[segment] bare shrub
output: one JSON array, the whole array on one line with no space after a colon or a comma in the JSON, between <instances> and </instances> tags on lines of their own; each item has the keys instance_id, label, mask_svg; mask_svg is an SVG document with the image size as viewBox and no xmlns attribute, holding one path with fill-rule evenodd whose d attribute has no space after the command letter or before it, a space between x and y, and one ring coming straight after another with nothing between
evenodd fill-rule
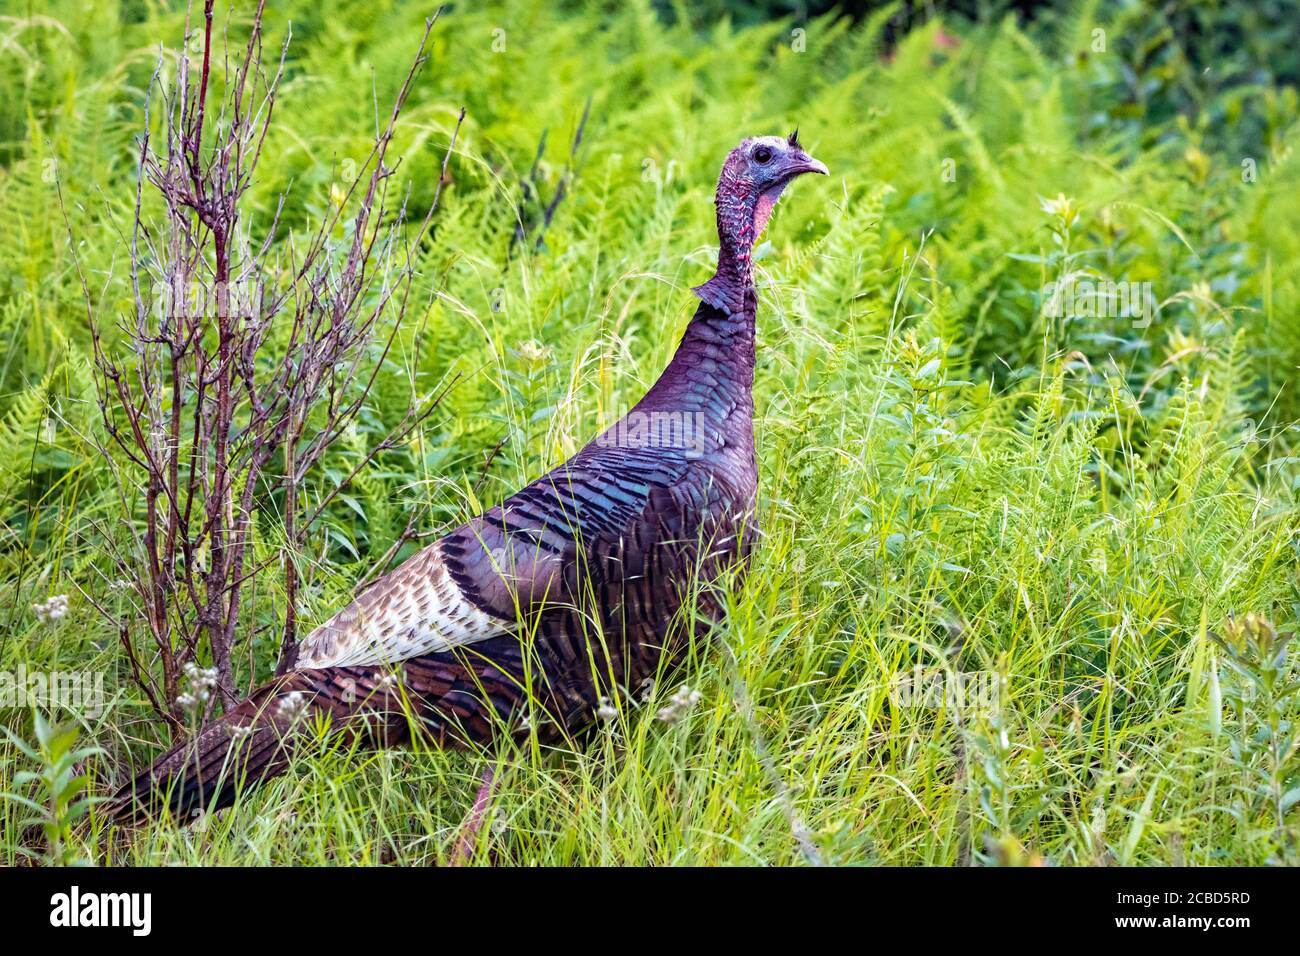
<instances>
[{"instance_id":1,"label":"bare shrub","mask_svg":"<svg viewBox=\"0 0 1300 956\"><path fill-rule=\"evenodd\" d=\"M179 694L184 667L210 655L217 689L205 703L205 716L237 699L232 662L245 584L273 563L280 563L286 601L278 670L291 668L296 653L300 542L340 490L382 451L397 445L431 413L442 393L410 403L400 423L340 481L308 504L300 492L304 480L362 409L409 310L416 254L437 209L465 111L455 121L432 200L417 224L407 227L410 195L392 196L388 150L438 15L430 19L386 122L377 121L373 146L339 202L311 229L281 237L282 194L266 233L255 237L245 203L272 122L290 38L273 61L263 59L262 2L254 13L241 49L227 41L223 57L214 49L212 0L203 7L201 62L193 63L183 44L168 84L161 59L150 84L139 151L133 232L128 236L133 309L110 342L82 275L99 383L99 405L109 441L101 447L116 480L134 543L114 552L139 601L143 627L117 622L133 677L176 736L184 730ZM250 524L257 508L274 503L285 529L283 559L252 561ZM157 223L145 213L144 189L156 189L165 212ZM154 99L161 101L160 145L150 135ZM224 94L209 91L219 77Z\"/></svg>"}]
</instances>

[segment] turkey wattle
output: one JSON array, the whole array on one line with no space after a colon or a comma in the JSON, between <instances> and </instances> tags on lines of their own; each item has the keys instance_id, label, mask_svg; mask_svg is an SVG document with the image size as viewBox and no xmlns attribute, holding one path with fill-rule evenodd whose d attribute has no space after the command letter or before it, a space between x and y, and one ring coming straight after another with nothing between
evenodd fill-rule
<instances>
[{"instance_id":1,"label":"turkey wattle","mask_svg":"<svg viewBox=\"0 0 1300 956\"><path fill-rule=\"evenodd\" d=\"M756 533L754 514L757 480L752 421L756 299L750 253L783 189L800 174L828 172L792 136L748 138L729 153L721 172L716 195L719 253L716 274L694 291L702 299L669 366L629 415L561 465L493 508L414 555L304 639L294 668L160 758L118 793L120 812L130 814L165 800L176 810L229 805L239 785L248 786L285 769L306 713L329 714L334 728L363 735L376 745L400 745L418 725L444 746L487 741L499 733L539 733L545 740L590 725L603 698L629 697L644 681L671 668L723 613L723 602L707 585L745 564ZM693 614L678 614L687 599L694 600Z\"/></svg>"}]
</instances>

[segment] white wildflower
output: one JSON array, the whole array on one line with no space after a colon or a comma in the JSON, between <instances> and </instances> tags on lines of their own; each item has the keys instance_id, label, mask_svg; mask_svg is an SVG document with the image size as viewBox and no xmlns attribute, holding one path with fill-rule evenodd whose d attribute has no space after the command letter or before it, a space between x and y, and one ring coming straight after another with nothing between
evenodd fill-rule
<instances>
[{"instance_id":1,"label":"white wildflower","mask_svg":"<svg viewBox=\"0 0 1300 956\"><path fill-rule=\"evenodd\" d=\"M618 715L618 711L607 697L601 697L599 700L599 705L596 710L596 714L598 718L604 721L613 721Z\"/></svg>"},{"instance_id":2,"label":"white wildflower","mask_svg":"<svg viewBox=\"0 0 1300 956\"><path fill-rule=\"evenodd\" d=\"M212 692L218 684L218 674L215 668L201 668L192 660L183 665L183 673L189 688L175 699L177 706L186 711L192 711L206 704L211 698Z\"/></svg>"},{"instance_id":3,"label":"white wildflower","mask_svg":"<svg viewBox=\"0 0 1300 956\"><path fill-rule=\"evenodd\" d=\"M531 369L536 370L550 360L553 351L548 347L542 345L534 340L527 340L518 348L517 353Z\"/></svg>"},{"instance_id":4,"label":"white wildflower","mask_svg":"<svg viewBox=\"0 0 1300 956\"><path fill-rule=\"evenodd\" d=\"M672 699L675 704L680 707L690 708L695 706L701 698L701 691L690 688L688 685L684 684L677 690Z\"/></svg>"},{"instance_id":5,"label":"white wildflower","mask_svg":"<svg viewBox=\"0 0 1300 956\"><path fill-rule=\"evenodd\" d=\"M46 601L33 604L32 608L40 622L56 621L66 616L69 608L69 603L67 594L50 596Z\"/></svg>"},{"instance_id":6,"label":"white wildflower","mask_svg":"<svg viewBox=\"0 0 1300 956\"><path fill-rule=\"evenodd\" d=\"M1059 219L1068 227L1073 225L1078 219L1080 210L1076 200L1072 197L1068 197L1061 193L1054 199L1048 199L1040 196L1040 209L1045 213Z\"/></svg>"},{"instance_id":7,"label":"white wildflower","mask_svg":"<svg viewBox=\"0 0 1300 956\"><path fill-rule=\"evenodd\" d=\"M280 700L277 705L277 718L293 722L305 714L308 705L302 691L292 691Z\"/></svg>"},{"instance_id":8,"label":"white wildflower","mask_svg":"<svg viewBox=\"0 0 1300 956\"><path fill-rule=\"evenodd\" d=\"M674 723L679 720L698 703L701 698L700 691L690 688L688 684L682 684L670 699L668 704L658 710L657 715L660 720L667 723Z\"/></svg>"},{"instance_id":9,"label":"white wildflower","mask_svg":"<svg viewBox=\"0 0 1300 956\"><path fill-rule=\"evenodd\" d=\"M210 690L216 687L218 682L218 671L214 668L200 668L194 661L188 661L183 668L183 672L193 688Z\"/></svg>"}]
</instances>

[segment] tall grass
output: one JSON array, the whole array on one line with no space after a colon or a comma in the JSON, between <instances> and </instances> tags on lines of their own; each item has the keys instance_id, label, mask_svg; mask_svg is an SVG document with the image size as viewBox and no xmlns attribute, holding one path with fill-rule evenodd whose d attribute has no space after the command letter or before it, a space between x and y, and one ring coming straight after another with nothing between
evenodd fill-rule
<instances>
[{"instance_id":1,"label":"tall grass","mask_svg":"<svg viewBox=\"0 0 1300 956\"><path fill-rule=\"evenodd\" d=\"M1252 611L1282 634L1295 629L1300 538L1294 432L1300 254L1295 96L1267 87L1236 94L1268 132L1250 158L1230 154L1194 123L1150 120L1136 136L1121 93L1125 51L1106 8L1088 5L1054 30L1026 33L1012 21L922 25L885 51L879 17L856 26L830 19L747 28L662 21L648 4L515 4L455 7L444 17L397 143L399 185L427 199L459 106L469 113L432 240L420 254L424 307L391 356L362 422L328 461L331 485L404 413L411 395L462 374L424 433L375 462L329 510L305 570L308 625L329 615L421 507L430 532L451 527L563 459L629 406L668 361L711 263L713 180L724 153L746 134L800 131L833 176L793 187L759 248L760 358L756 384L763 542L717 642L681 675L701 699L664 721L673 682L572 748L342 753L326 743L228 814L119 832L93 809L61 842L60 857L119 863L445 863L485 760L503 768L474 859L507 863L1297 863L1297 773L1294 696L1269 703L1222 643ZM39 16L0 21L0 31L25 52L0 68L0 163L0 670L104 670L111 699L102 713L70 715L105 753L87 763L102 788L161 742L95 601L130 623L137 612L115 580L110 544L133 532L94 447L98 414L79 287L54 190L57 177L100 315L122 314L135 137L159 42L175 43L184 17L155 5L51 3ZM273 31L294 23L288 77L255 192L263 226L284 189L291 226L337 200L330 188L374 133L374 102L391 100L426 11L380 0L280 4ZM1047 283L1078 274L1151 284L1161 308L1147 326L1122 317L1051 318L1042 307ZM237 654L243 686L267 677L284 595L255 581ZM43 836L19 801L0 800L0 862L42 854ZM536 236L588 97L593 101L574 177L539 245L511 242L521 220ZM32 759L0 742L0 791L19 793ZM276 501L265 501L252 531L259 555L277 553ZM914 687L979 688L978 700L920 700L899 691ZM32 605L66 592L69 614L41 620ZM33 739L30 713L10 708L2 718L22 739ZM537 195L522 187L546 130ZM1091 50L1095 28L1114 33L1108 53ZM1243 181L1243 157L1256 160L1257 182Z\"/></svg>"}]
</instances>

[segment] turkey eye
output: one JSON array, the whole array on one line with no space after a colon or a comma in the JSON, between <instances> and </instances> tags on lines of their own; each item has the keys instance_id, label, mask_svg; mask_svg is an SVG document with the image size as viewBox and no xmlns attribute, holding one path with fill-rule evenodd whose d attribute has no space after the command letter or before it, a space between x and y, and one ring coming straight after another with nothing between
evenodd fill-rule
<instances>
[{"instance_id":1,"label":"turkey eye","mask_svg":"<svg viewBox=\"0 0 1300 956\"><path fill-rule=\"evenodd\" d=\"M772 151L768 148L764 146L760 146L755 149L753 153L754 160L761 165L767 164L772 159Z\"/></svg>"}]
</instances>

